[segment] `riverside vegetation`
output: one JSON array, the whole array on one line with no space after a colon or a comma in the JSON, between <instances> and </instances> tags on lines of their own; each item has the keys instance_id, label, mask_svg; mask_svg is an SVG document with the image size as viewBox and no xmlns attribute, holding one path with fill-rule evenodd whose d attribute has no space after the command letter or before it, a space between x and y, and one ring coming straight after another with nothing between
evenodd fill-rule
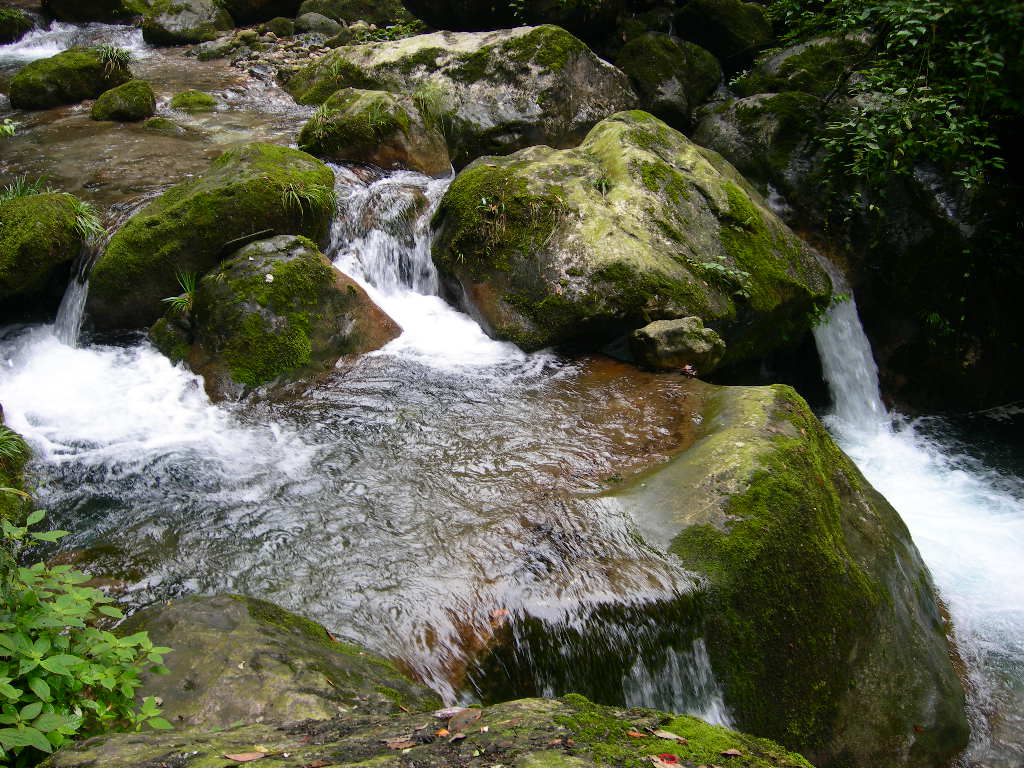
<instances>
[{"instance_id":1,"label":"riverside vegetation","mask_svg":"<svg viewBox=\"0 0 1024 768\"><path fill-rule=\"evenodd\" d=\"M657 658L700 640L737 730L654 708L625 706L633 639L574 644L525 612L493 611L445 663L446 683L481 706L436 713L442 702L406 658L400 664L269 602L235 594L162 600L127 617L93 575L56 560L34 561L32 546L53 556L62 537L30 503L33 463L23 437L0 425L0 761L13 766L211 766L265 758L283 766L621 766L706 765L934 768L953 765L970 738L964 685L932 578L900 517L840 450L798 393L786 385L747 387L758 368L802 380L808 331L839 296L816 248L845 266L878 346L885 392L912 407L993 405L1019 393L1021 323L1010 297L1024 274L1013 251L1020 212L1021 42L1024 10L995 0L738 0L537 2L304 0L45 0L31 11L63 22L138 25L148 46L187 46L197 81L169 91L146 60L117 45L79 40L0 78L15 113L0 122L0 142L16 141L87 109L95 131L150 140L190 156L189 170L131 192L99 215L87 186L63 194L41 177L18 175L0 193L0 322L15 324L54 314L67 285L87 273L86 318L94 338L119 344L142 336L228 409L285 407L317 389L400 337L387 290L338 269L353 181L454 176L435 200L410 183L368 232L403 243L402 279L428 269L437 294L473 315L489 336L531 354L552 347L571 359L606 353L685 385L687 425L664 454L639 450L638 469L582 494L630 518L629 538L686 588L602 606L659 624ZM221 71L272 84L303 122L285 135L206 134L240 97L203 79ZM0 43L29 39L36 16L0 7ZM621 562L613 543L589 539L596 562ZM532 503L543 510L556 494L547 489ZM528 642L548 650L524 661Z\"/></svg>"}]
</instances>

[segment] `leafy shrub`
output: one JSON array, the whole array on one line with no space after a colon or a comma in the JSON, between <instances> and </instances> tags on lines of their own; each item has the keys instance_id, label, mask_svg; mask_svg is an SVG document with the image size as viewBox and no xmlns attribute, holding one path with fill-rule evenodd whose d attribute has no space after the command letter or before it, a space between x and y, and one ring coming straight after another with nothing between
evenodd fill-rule
<instances>
[{"instance_id":1,"label":"leafy shrub","mask_svg":"<svg viewBox=\"0 0 1024 768\"><path fill-rule=\"evenodd\" d=\"M85 585L91 576L66 565L48 566L40 561L28 567L18 567L26 549L36 542L53 542L65 535L65 531L29 532L29 528L44 520L44 512L38 510L30 514L23 527L2 519L0 603L0 763L15 768L33 765L69 739L116 728L171 728L150 696L137 709L133 701L141 669L148 665L154 673L166 673L162 656L172 649L154 646L145 631L121 638L96 626L101 617L122 618L122 614L100 590ZM0 492L22 493L5 487Z\"/></svg>"},{"instance_id":2,"label":"leafy shrub","mask_svg":"<svg viewBox=\"0 0 1024 768\"><path fill-rule=\"evenodd\" d=\"M14 135L19 124L6 117L0 124L0 137L8 137Z\"/></svg>"}]
</instances>

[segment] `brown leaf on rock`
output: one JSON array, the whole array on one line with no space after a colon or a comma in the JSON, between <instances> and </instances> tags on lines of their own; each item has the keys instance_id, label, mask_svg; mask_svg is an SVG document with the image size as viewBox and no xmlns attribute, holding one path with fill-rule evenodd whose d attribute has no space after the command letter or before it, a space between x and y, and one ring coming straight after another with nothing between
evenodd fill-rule
<instances>
[{"instance_id":1,"label":"brown leaf on rock","mask_svg":"<svg viewBox=\"0 0 1024 768\"><path fill-rule=\"evenodd\" d=\"M662 739L673 741L682 744L688 744L688 740L672 732L664 730L657 730L653 732L653 736Z\"/></svg>"},{"instance_id":2,"label":"brown leaf on rock","mask_svg":"<svg viewBox=\"0 0 1024 768\"><path fill-rule=\"evenodd\" d=\"M404 749L416 746L417 742L409 739L409 737L397 737L395 738L383 740L389 749L397 750Z\"/></svg>"},{"instance_id":3,"label":"brown leaf on rock","mask_svg":"<svg viewBox=\"0 0 1024 768\"><path fill-rule=\"evenodd\" d=\"M223 757L238 762L249 762L261 759L267 756L267 753L261 752L245 752L247 753L224 754Z\"/></svg>"},{"instance_id":4,"label":"brown leaf on rock","mask_svg":"<svg viewBox=\"0 0 1024 768\"><path fill-rule=\"evenodd\" d=\"M735 748L731 748L720 753L721 755L726 756L742 756L742 752Z\"/></svg>"},{"instance_id":5,"label":"brown leaf on rock","mask_svg":"<svg viewBox=\"0 0 1024 768\"><path fill-rule=\"evenodd\" d=\"M450 731L460 731L464 729L473 722L481 718L482 713L480 709L476 708L467 708L458 712L451 717L447 726Z\"/></svg>"},{"instance_id":6,"label":"brown leaf on rock","mask_svg":"<svg viewBox=\"0 0 1024 768\"><path fill-rule=\"evenodd\" d=\"M436 737L442 737L440 738L446 737L450 735L450 731L445 728L441 728L436 731L435 734Z\"/></svg>"},{"instance_id":7,"label":"brown leaf on rock","mask_svg":"<svg viewBox=\"0 0 1024 768\"><path fill-rule=\"evenodd\" d=\"M626 731L626 735L632 738L645 738L648 736L641 732L633 730L628 730L630 731Z\"/></svg>"},{"instance_id":8,"label":"brown leaf on rock","mask_svg":"<svg viewBox=\"0 0 1024 768\"><path fill-rule=\"evenodd\" d=\"M466 734L462 732L459 732L452 734L448 740L448 743L452 743L458 741L460 741L466 738Z\"/></svg>"}]
</instances>

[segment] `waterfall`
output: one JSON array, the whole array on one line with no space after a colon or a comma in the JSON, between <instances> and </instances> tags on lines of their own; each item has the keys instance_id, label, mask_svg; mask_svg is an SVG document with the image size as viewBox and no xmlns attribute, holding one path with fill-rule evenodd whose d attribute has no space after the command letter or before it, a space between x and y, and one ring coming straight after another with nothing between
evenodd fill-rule
<instances>
[{"instance_id":1,"label":"waterfall","mask_svg":"<svg viewBox=\"0 0 1024 768\"><path fill-rule=\"evenodd\" d=\"M972 738L966 757L966 765L990 768L1015 768L1024 762L1024 644L1024 585L1020 576L1020 563L1024 561L1024 480L986 465L951 441L948 424L939 419L909 421L896 413L887 414L880 399L877 369L852 299L834 305L813 333L834 405L824 420L839 445L902 516L933 575L941 597L953 619L957 649L966 663ZM837 290L849 292L841 273L827 264Z\"/></svg>"}]
</instances>

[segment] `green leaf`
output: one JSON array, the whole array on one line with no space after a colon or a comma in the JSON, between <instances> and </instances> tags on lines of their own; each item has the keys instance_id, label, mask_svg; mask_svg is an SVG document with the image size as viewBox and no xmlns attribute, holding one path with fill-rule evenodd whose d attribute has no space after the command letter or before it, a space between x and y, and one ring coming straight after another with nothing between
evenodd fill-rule
<instances>
[{"instance_id":1,"label":"green leaf","mask_svg":"<svg viewBox=\"0 0 1024 768\"><path fill-rule=\"evenodd\" d=\"M173 725L165 719L161 717L155 717L150 719L147 721L151 728L162 730L168 730L173 729Z\"/></svg>"},{"instance_id":2,"label":"green leaf","mask_svg":"<svg viewBox=\"0 0 1024 768\"><path fill-rule=\"evenodd\" d=\"M124 613L115 607L107 605L102 605L98 607L98 612L104 615L115 618L124 618Z\"/></svg>"},{"instance_id":3,"label":"green leaf","mask_svg":"<svg viewBox=\"0 0 1024 768\"><path fill-rule=\"evenodd\" d=\"M48 542L55 542L67 535L70 532L63 530L55 530L53 531L29 534L36 540Z\"/></svg>"},{"instance_id":4,"label":"green leaf","mask_svg":"<svg viewBox=\"0 0 1024 768\"><path fill-rule=\"evenodd\" d=\"M61 654L43 659L39 664L45 669L56 674L70 676L72 669L82 664L83 660L79 657L66 654Z\"/></svg>"},{"instance_id":5,"label":"green leaf","mask_svg":"<svg viewBox=\"0 0 1024 768\"><path fill-rule=\"evenodd\" d=\"M42 701L38 701L28 704L20 710L20 716L23 721L29 721L38 717L42 710Z\"/></svg>"},{"instance_id":6,"label":"green leaf","mask_svg":"<svg viewBox=\"0 0 1024 768\"><path fill-rule=\"evenodd\" d=\"M12 686L7 682L0 682L0 693L13 701L17 701L21 696L21 691L20 691Z\"/></svg>"},{"instance_id":7,"label":"green leaf","mask_svg":"<svg viewBox=\"0 0 1024 768\"><path fill-rule=\"evenodd\" d=\"M40 677L36 676L29 679L28 683L31 690L43 701L51 701L51 693L49 685Z\"/></svg>"},{"instance_id":8,"label":"green leaf","mask_svg":"<svg viewBox=\"0 0 1024 768\"><path fill-rule=\"evenodd\" d=\"M0 743L7 747L20 747L31 746L47 753L52 752L52 747L42 732L32 727L25 727L16 729L10 728L0 729Z\"/></svg>"},{"instance_id":9,"label":"green leaf","mask_svg":"<svg viewBox=\"0 0 1024 768\"><path fill-rule=\"evenodd\" d=\"M44 733L57 730L68 724L64 716L57 713L43 713L32 724L34 728Z\"/></svg>"},{"instance_id":10,"label":"green leaf","mask_svg":"<svg viewBox=\"0 0 1024 768\"><path fill-rule=\"evenodd\" d=\"M45 510L35 510L30 514L26 520L26 527L34 525L41 521L45 516Z\"/></svg>"}]
</instances>

